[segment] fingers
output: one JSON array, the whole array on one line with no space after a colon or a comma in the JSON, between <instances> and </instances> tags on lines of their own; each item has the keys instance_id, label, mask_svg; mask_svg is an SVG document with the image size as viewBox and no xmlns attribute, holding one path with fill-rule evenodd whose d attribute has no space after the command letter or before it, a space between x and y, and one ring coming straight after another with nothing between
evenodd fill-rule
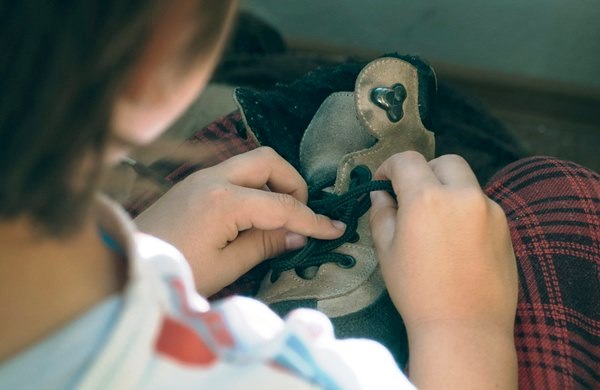
<instances>
[{"instance_id":1,"label":"fingers","mask_svg":"<svg viewBox=\"0 0 600 390\"><path fill-rule=\"evenodd\" d=\"M279 229L271 231L266 231L255 229L250 229L239 234L237 238L222 249L218 255L218 260L211 263L210 271L211 277L200 272L196 272L199 291L205 296L209 296L217 292L225 286L229 285L264 260L275 257L289 250L297 249L305 245L306 238L294 233L290 233L284 229Z\"/></svg>"},{"instance_id":2,"label":"fingers","mask_svg":"<svg viewBox=\"0 0 600 390\"><path fill-rule=\"evenodd\" d=\"M239 232L253 228L265 230L283 229L306 236L322 239L333 239L342 235L345 227L340 221L333 221L328 217L315 213L299 200L290 195L238 187L239 205L236 211L236 224Z\"/></svg>"},{"instance_id":3,"label":"fingers","mask_svg":"<svg viewBox=\"0 0 600 390\"><path fill-rule=\"evenodd\" d=\"M241 233L238 237L223 249L227 259L232 259L232 267L242 267L237 270L243 274L262 261L266 259L273 258L291 250L299 249L306 244L306 237L288 231L284 229L279 229L268 231L256 229L251 229Z\"/></svg>"},{"instance_id":4,"label":"fingers","mask_svg":"<svg viewBox=\"0 0 600 390\"><path fill-rule=\"evenodd\" d=\"M374 179L379 180L390 179L398 200L414 191L419 191L423 186L432 185L439 185L440 182L425 159L419 152L409 151L394 155L386 160L379 168L374 175Z\"/></svg>"},{"instance_id":5,"label":"fingers","mask_svg":"<svg viewBox=\"0 0 600 390\"><path fill-rule=\"evenodd\" d=\"M445 155L429 161L429 165L442 184L456 186L465 186L469 187L474 186L480 187L478 181L474 173L465 159L457 155Z\"/></svg>"},{"instance_id":6,"label":"fingers","mask_svg":"<svg viewBox=\"0 0 600 390\"><path fill-rule=\"evenodd\" d=\"M306 204L308 197L307 186L301 175L295 170L293 166L280 156L273 149L266 147L261 147L244 154L236 156L222 163L219 168L230 182L235 185L254 188L262 188L266 185L274 192L288 194Z\"/></svg>"},{"instance_id":7,"label":"fingers","mask_svg":"<svg viewBox=\"0 0 600 390\"><path fill-rule=\"evenodd\" d=\"M226 278L226 284L230 283L266 259L274 257L282 253L286 250L286 231L282 229L271 231L267 231L255 229L250 229L239 234L237 238L229 244L223 250L223 256L218 266L223 271L222 276Z\"/></svg>"},{"instance_id":8,"label":"fingers","mask_svg":"<svg viewBox=\"0 0 600 390\"><path fill-rule=\"evenodd\" d=\"M374 243L377 250L380 251L384 248L388 248L391 244L394 237L397 211L397 206L396 202L391 195L383 191L378 191L370 193L372 205L370 211L370 224Z\"/></svg>"},{"instance_id":9,"label":"fingers","mask_svg":"<svg viewBox=\"0 0 600 390\"><path fill-rule=\"evenodd\" d=\"M466 186L469 187L475 186L480 187L475 175L465 159L457 155L445 155L427 162L423 156L416 152L409 151L394 155L384 162L375 174L375 179L387 179L391 180L395 192L398 197L402 194L406 194L412 191L417 191L428 185L444 185L462 187Z\"/></svg>"},{"instance_id":10,"label":"fingers","mask_svg":"<svg viewBox=\"0 0 600 390\"><path fill-rule=\"evenodd\" d=\"M476 176L463 158L455 155L448 155L440 157L429 162L418 152L408 151L393 156L386 160L375 173L374 179L391 179L398 203L408 207L412 200L427 193L432 189L441 185L445 186L468 187L479 186ZM374 242L378 249L390 245L394 237L395 225L398 217L398 205L389 194L382 192L375 192L371 194L372 206L370 214L370 219Z\"/></svg>"}]
</instances>

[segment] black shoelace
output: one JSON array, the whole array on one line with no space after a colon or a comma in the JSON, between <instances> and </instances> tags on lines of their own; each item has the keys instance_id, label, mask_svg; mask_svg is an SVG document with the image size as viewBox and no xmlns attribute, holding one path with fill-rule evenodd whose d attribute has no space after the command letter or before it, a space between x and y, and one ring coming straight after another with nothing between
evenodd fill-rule
<instances>
[{"instance_id":1,"label":"black shoelace","mask_svg":"<svg viewBox=\"0 0 600 390\"><path fill-rule=\"evenodd\" d=\"M331 251L348 242L357 242L360 238L357 232L359 218L366 213L371 206L369 192L374 191L379 191L383 190L393 194L392 186L390 181L377 181L371 180L371 172L366 166L357 166L351 173L351 179L348 191L342 195L338 195L322 190L334 183L323 183L310 189L308 206L315 212L343 222L348 226L341 237L333 240L322 240L310 238L302 249L285 254L271 261L270 266L272 270L271 281L275 282L282 272L294 269L299 276L304 277L304 271L309 267L322 265L326 263L334 263L343 268L351 268L356 264L356 260L351 256Z\"/></svg>"}]
</instances>

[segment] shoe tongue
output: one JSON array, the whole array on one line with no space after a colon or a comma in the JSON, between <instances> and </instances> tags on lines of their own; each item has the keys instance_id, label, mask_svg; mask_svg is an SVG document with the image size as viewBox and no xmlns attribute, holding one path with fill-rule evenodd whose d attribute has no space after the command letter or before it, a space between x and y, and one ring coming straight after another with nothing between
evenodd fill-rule
<instances>
[{"instance_id":1,"label":"shoe tongue","mask_svg":"<svg viewBox=\"0 0 600 390\"><path fill-rule=\"evenodd\" d=\"M300 162L302 173L309 186L317 185L335 180L339 163L347 154L371 147L376 143L377 139L366 131L357 119L356 104L353 92L339 92L331 95L324 101L316 113L305 132L300 145Z\"/></svg>"}]
</instances>

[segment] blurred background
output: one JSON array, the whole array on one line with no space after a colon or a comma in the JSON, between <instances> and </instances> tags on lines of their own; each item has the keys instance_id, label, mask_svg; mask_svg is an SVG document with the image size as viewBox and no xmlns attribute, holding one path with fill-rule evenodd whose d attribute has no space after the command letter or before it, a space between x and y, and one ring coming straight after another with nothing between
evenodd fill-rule
<instances>
[{"instance_id":1,"label":"blurred background","mask_svg":"<svg viewBox=\"0 0 600 390\"><path fill-rule=\"evenodd\" d=\"M600 0L493 0L477 1L453 0L242 0L243 10L262 19L281 35L290 51L300 56L318 56L321 60L343 56L370 59L387 52L395 52L417 54L433 65L439 77L458 89L479 99L519 140L529 153L552 155L569 159L600 171Z\"/></svg>"},{"instance_id":2,"label":"blurred background","mask_svg":"<svg viewBox=\"0 0 600 390\"><path fill-rule=\"evenodd\" d=\"M440 82L436 134L438 153L457 153L463 155L475 170L482 184L497 170L519 157L530 155L549 155L571 160L600 172L600 0L368 0L241 0L241 13L228 47L210 84L191 107L166 133L158 142L134 154L135 160L152 169L144 174L121 167L110 180L111 194L125 203L149 205L164 189L155 189L156 175L175 181L181 180L185 175L171 175L182 162L186 165L185 173L218 163L214 156L228 148L214 137L206 138L216 120L238 109L232 97L234 87L242 87L257 91L264 114L275 127L274 118L285 118L290 112L273 112L268 92L304 78L309 71L319 76L322 82L307 86L323 93L330 86L334 92L342 83L352 91L353 79L348 84L333 79L329 69L340 69L349 64L363 64L386 53L394 52L418 55L432 65ZM303 117L291 115L283 125L303 121L306 126L324 97L309 94L292 101L303 107ZM300 92L292 87L285 94ZM166 158L180 162L161 163ZM152 180L137 180L148 176Z\"/></svg>"}]
</instances>

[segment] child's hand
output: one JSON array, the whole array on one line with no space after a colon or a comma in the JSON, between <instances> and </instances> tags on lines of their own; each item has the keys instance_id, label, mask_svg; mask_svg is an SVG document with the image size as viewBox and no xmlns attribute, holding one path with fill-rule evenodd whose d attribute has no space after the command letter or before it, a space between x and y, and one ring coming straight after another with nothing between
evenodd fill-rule
<instances>
[{"instance_id":1,"label":"child's hand","mask_svg":"<svg viewBox=\"0 0 600 390\"><path fill-rule=\"evenodd\" d=\"M198 290L206 296L213 294L232 282L263 260L304 245L306 236L324 239L335 239L343 233L343 228L338 227L327 217L313 213L305 204L308 196L306 184L300 175L291 165L269 148L259 148L252 151L232 158L214 167L194 173L174 187L137 218L136 222L141 230L171 243L183 253L191 264Z\"/></svg>"},{"instance_id":2,"label":"child's hand","mask_svg":"<svg viewBox=\"0 0 600 390\"><path fill-rule=\"evenodd\" d=\"M372 193L373 205L370 212L372 232L385 281L393 301L405 321L409 336L411 377L419 385L441 385L451 388L454 378L467 387L473 375L492 380L497 379L493 373L500 373L510 382L516 375L513 330L517 299L517 277L516 264L505 215L498 205L485 196L468 164L459 156L444 156L428 162L417 152L405 152L392 157L382 164L375 175L375 179L391 179L398 201L385 192ZM436 383L436 374L441 381Z\"/></svg>"}]
</instances>

